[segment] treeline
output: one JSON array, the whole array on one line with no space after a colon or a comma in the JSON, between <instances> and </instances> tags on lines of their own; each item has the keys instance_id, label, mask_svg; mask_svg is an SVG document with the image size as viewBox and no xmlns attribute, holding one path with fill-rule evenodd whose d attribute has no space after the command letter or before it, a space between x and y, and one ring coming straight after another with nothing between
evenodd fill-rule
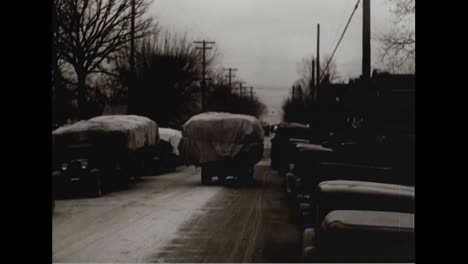
<instances>
[{"instance_id":1,"label":"treeline","mask_svg":"<svg viewBox=\"0 0 468 264\"><path fill-rule=\"evenodd\" d=\"M135 0L135 22L134 71L131 66L131 44L132 0L53 0L53 23L52 108L53 123L62 124L68 119L78 120L102 114L105 111L143 115L152 119L162 126L178 128L193 115L201 112L201 93L200 80L202 76L202 60L201 53L190 38L186 35L179 36L163 30L153 18L146 16L150 1L144 0ZM218 55L216 51L207 53L206 68L207 77L212 80L208 82L207 97L207 111L224 111L248 114L260 117L267 108L255 97L243 97L227 92L222 70L216 68Z\"/></svg>"}]
</instances>

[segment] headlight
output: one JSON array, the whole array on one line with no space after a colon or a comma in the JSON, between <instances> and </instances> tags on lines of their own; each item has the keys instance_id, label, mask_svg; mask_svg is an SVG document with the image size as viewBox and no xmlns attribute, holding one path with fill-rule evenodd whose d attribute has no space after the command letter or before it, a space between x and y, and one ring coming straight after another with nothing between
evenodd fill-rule
<instances>
[{"instance_id":1,"label":"headlight","mask_svg":"<svg viewBox=\"0 0 468 264\"><path fill-rule=\"evenodd\" d=\"M83 169L87 169L88 165L87 161L82 161L81 164L81 168Z\"/></svg>"},{"instance_id":2,"label":"headlight","mask_svg":"<svg viewBox=\"0 0 468 264\"><path fill-rule=\"evenodd\" d=\"M65 171L68 169L68 165L65 163L64 162L61 166L61 168L64 172Z\"/></svg>"}]
</instances>

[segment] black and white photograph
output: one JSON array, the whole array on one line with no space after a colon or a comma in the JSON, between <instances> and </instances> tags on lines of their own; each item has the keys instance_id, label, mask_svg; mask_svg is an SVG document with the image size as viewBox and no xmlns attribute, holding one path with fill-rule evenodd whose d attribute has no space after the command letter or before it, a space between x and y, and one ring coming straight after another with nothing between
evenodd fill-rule
<instances>
[{"instance_id":1,"label":"black and white photograph","mask_svg":"<svg viewBox=\"0 0 468 264\"><path fill-rule=\"evenodd\" d=\"M415 263L415 145L416 9L415 0L51 0L51 152L52 263Z\"/></svg>"}]
</instances>

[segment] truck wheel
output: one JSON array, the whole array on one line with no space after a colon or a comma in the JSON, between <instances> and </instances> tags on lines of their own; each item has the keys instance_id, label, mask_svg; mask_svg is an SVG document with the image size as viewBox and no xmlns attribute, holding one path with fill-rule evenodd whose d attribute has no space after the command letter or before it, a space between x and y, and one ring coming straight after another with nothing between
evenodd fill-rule
<instances>
[{"instance_id":1,"label":"truck wheel","mask_svg":"<svg viewBox=\"0 0 468 264\"><path fill-rule=\"evenodd\" d=\"M219 173L218 176L218 180L220 185L224 185L226 181L227 175L224 173Z\"/></svg>"},{"instance_id":2,"label":"truck wheel","mask_svg":"<svg viewBox=\"0 0 468 264\"><path fill-rule=\"evenodd\" d=\"M144 177L146 173L147 175L146 166L146 162L143 160L141 160L137 162L136 167L134 179L134 181L136 181L140 180L143 175Z\"/></svg>"},{"instance_id":3,"label":"truck wheel","mask_svg":"<svg viewBox=\"0 0 468 264\"><path fill-rule=\"evenodd\" d=\"M103 189L102 178L100 172L97 170L92 170L90 173L90 179L91 177L90 183L91 181L90 188L90 196L93 197L99 197L103 195L104 194Z\"/></svg>"},{"instance_id":4,"label":"truck wheel","mask_svg":"<svg viewBox=\"0 0 468 264\"><path fill-rule=\"evenodd\" d=\"M210 169L209 169L206 167L202 167L201 174L201 180L203 185L207 185L212 183L212 177Z\"/></svg>"},{"instance_id":5,"label":"truck wheel","mask_svg":"<svg viewBox=\"0 0 468 264\"><path fill-rule=\"evenodd\" d=\"M62 180L60 172L56 171L55 170L52 174L52 189L53 197L54 199L58 197L59 197L60 192L63 190L64 186L63 180Z\"/></svg>"},{"instance_id":6,"label":"truck wheel","mask_svg":"<svg viewBox=\"0 0 468 264\"><path fill-rule=\"evenodd\" d=\"M303 231L302 245L302 256L307 259L313 257L315 253L316 255L315 240L315 230L312 228L308 228Z\"/></svg>"},{"instance_id":7,"label":"truck wheel","mask_svg":"<svg viewBox=\"0 0 468 264\"><path fill-rule=\"evenodd\" d=\"M254 168L252 167L248 167L245 173L246 173L246 176L245 181L246 185L252 185L254 182Z\"/></svg>"}]
</instances>

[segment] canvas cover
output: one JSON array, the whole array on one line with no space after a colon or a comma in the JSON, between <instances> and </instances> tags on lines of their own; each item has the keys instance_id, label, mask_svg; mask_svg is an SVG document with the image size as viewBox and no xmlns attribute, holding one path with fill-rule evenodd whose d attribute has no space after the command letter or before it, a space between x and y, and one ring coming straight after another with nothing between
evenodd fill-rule
<instances>
[{"instance_id":1,"label":"canvas cover","mask_svg":"<svg viewBox=\"0 0 468 264\"><path fill-rule=\"evenodd\" d=\"M201 164L209 162L238 158L239 157L244 157L254 163L258 162L261 158L263 153L263 148L264 132L259 121L255 117L246 115L214 112L209 112L194 116L183 125L182 139L179 145L179 151L182 158L193 164Z\"/></svg>"},{"instance_id":2,"label":"canvas cover","mask_svg":"<svg viewBox=\"0 0 468 264\"><path fill-rule=\"evenodd\" d=\"M159 128L159 133L160 139L170 143L173 148L173 152L172 153L178 156L180 155L178 149L179 144L182 137L182 135L181 131L169 128Z\"/></svg>"},{"instance_id":3,"label":"canvas cover","mask_svg":"<svg viewBox=\"0 0 468 264\"><path fill-rule=\"evenodd\" d=\"M53 131L52 134L54 144L65 146L71 144L88 143L101 145L108 144L114 147L121 147L133 150L146 146L158 144L159 140L158 126L155 122L145 117L133 115L110 115L108 116L100 116L61 127Z\"/></svg>"}]
</instances>

